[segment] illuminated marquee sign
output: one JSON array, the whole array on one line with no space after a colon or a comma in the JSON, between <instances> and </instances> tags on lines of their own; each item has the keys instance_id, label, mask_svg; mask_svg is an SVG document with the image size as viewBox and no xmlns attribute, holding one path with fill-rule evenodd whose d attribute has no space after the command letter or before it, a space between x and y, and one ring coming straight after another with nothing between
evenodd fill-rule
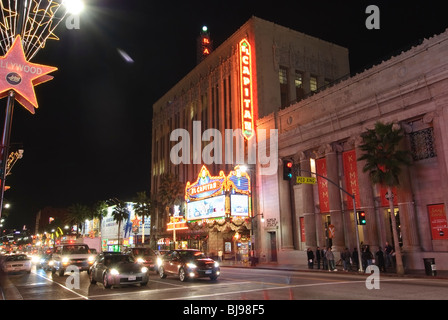
<instances>
[{"instance_id":1,"label":"illuminated marquee sign","mask_svg":"<svg viewBox=\"0 0 448 320\"><path fill-rule=\"evenodd\" d=\"M188 181L185 190L185 198L187 201L194 200L198 200L222 194L226 177L222 170L218 176L211 176L209 172L205 166L202 166L200 173L198 177L197 181L192 184Z\"/></svg>"},{"instance_id":2,"label":"illuminated marquee sign","mask_svg":"<svg viewBox=\"0 0 448 320\"><path fill-rule=\"evenodd\" d=\"M53 79L53 77L47 74L54 71L58 68L27 62L22 44L21 36L17 36L13 44L5 56L0 57L0 98L6 97L11 89L17 93L15 99L34 115L35 111L35 108L38 108L34 87L39 84Z\"/></svg>"},{"instance_id":3,"label":"illuminated marquee sign","mask_svg":"<svg viewBox=\"0 0 448 320\"><path fill-rule=\"evenodd\" d=\"M253 107L252 75L251 64L251 48L249 43L245 38L239 43L240 73L241 108L242 126L242 134L246 139L250 139L254 134Z\"/></svg>"},{"instance_id":4,"label":"illuminated marquee sign","mask_svg":"<svg viewBox=\"0 0 448 320\"><path fill-rule=\"evenodd\" d=\"M183 230L188 229L188 227L185 220L181 217L172 217L174 216L170 217L170 221L167 225L167 231L179 230Z\"/></svg>"}]
</instances>

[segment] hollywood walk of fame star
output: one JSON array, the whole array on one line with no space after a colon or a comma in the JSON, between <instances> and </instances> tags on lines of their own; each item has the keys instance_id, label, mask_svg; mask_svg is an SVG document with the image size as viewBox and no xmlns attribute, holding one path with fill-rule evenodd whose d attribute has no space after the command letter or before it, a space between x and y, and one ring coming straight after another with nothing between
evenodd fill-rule
<instances>
[{"instance_id":1,"label":"hollywood walk of fame star","mask_svg":"<svg viewBox=\"0 0 448 320\"><path fill-rule=\"evenodd\" d=\"M27 61L25 55L22 44L21 37L17 36L13 44L6 54L6 55L0 58L0 98L7 96L12 89L16 94L15 99L34 115L35 111L35 108L38 108L37 99L35 93L34 86L52 79L54 77L47 74L58 69L55 67L37 64Z\"/></svg>"}]
</instances>

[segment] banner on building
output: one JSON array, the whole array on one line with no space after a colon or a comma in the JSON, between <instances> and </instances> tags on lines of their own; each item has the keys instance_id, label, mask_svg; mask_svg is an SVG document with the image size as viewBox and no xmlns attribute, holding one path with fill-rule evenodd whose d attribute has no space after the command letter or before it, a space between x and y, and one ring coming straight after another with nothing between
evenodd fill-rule
<instances>
[{"instance_id":1,"label":"banner on building","mask_svg":"<svg viewBox=\"0 0 448 320\"><path fill-rule=\"evenodd\" d=\"M320 212L323 213L328 213L330 210L329 200L328 187L328 181L318 176L317 180L318 182L319 202L320 208ZM326 161L325 157L320 159L316 159L315 164L316 162L316 173L324 177L327 177L327 168Z\"/></svg>"},{"instance_id":2,"label":"banner on building","mask_svg":"<svg viewBox=\"0 0 448 320\"><path fill-rule=\"evenodd\" d=\"M350 194L355 194L355 199L356 207L359 208L361 207L358 181L357 167L356 150L351 150L349 151L343 152L343 161L346 189ZM353 210L353 198L346 194L347 203L347 207L349 210Z\"/></svg>"},{"instance_id":3,"label":"banner on building","mask_svg":"<svg viewBox=\"0 0 448 320\"><path fill-rule=\"evenodd\" d=\"M428 205L428 211L431 231L432 239L435 240L448 240L448 226L447 219L445 211L445 207L444 204L438 204L434 205Z\"/></svg>"}]
</instances>

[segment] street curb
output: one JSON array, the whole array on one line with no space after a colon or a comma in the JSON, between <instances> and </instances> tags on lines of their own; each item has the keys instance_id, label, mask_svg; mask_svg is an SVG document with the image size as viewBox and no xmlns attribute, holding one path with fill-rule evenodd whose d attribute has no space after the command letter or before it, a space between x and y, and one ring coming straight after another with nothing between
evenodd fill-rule
<instances>
[{"instance_id":1,"label":"street curb","mask_svg":"<svg viewBox=\"0 0 448 320\"><path fill-rule=\"evenodd\" d=\"M2 281L2 286L0 287L2 300L23 300L23 298L16 287L5 277Z\"/></svg>"},{"instance_id":2,"label":"street curb","mask_svg":"<svg viewBox=\"0 0 448 320\"><path fill-rule=\"evenodd\" d=\"M320 269L296 268L280 267L260 266L256 266L230 265L221 265L221 267L237 268L248 269L271 270L288 271L307 272L314 273L327 273L330 271ZM439 279L448 280L448 276L431 276L424 274L406 273L403 275L399 275L395 273L391 272L380 272L381 276L393 277L400 278L412 278L435 279ZM369 276L369 273L362 273L353 271L347 272L338 269L336 274L349 275Z\"/></svg>"}]
</instances>

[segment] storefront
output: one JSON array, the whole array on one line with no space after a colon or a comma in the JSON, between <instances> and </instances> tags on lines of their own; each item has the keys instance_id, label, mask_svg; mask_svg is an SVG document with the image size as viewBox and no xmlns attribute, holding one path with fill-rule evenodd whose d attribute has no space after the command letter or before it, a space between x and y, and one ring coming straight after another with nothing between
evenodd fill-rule
<instances>
[{"instance_id":1,"label":"storefront","mask_svg":"<svg viewBox=\"0 0 448 320\"><path fill-rule=\"evenodd\" d=\"M251 222L252 212L251 186L249 174L237 166L226 176L222 170L218 176L212 176L207 168L203 165L196 181L192 183L188 182L185 189L185 220L190 233L195 232L200 243L198 243L199 248L211 256L220 257L224 259L248 260L249 256Z\"/></svg>"},{"instance_id":2,"label":"storefront","mask_svg":"<svg viewBox=\"0 0 448 320\"><path fill-rule=\"evenodd\" d=\"M114 206L109 207L107 216L102 219L101 224L101 246L103 251L119 251L124 249L121 247L133 247L138 245L142 245L142 240L148 243L150 236L150 217L146 217L143 223L143 218L136 215L132 203L128 203L129 213L129 218L121 222L120 231L118 224L115 220L112 214Z\"/></svg>"}]
</instances>

